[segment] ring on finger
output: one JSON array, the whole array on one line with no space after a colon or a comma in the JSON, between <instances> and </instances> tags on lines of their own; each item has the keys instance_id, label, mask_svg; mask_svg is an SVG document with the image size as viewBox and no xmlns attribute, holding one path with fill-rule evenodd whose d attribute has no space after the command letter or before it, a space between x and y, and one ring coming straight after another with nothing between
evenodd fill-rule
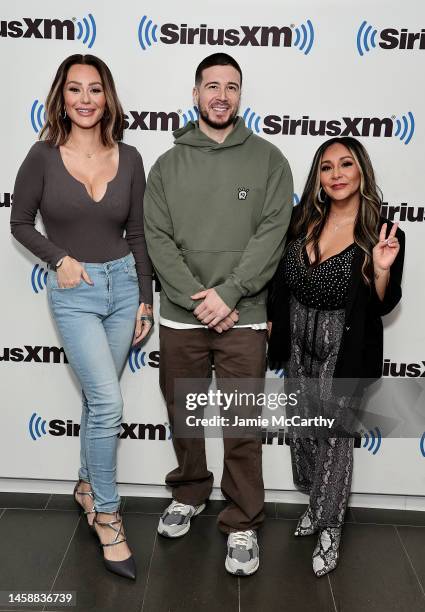
<instances>
[{"instance_id":1,"label":"ring on finger","mask_svg":"<svg viewBox=\"0 0 425 612\"><path fill-rule=\"evenodd\" d=\"M152 326L154 322L153 316L151 315L142 314L139 318L140 321L144 323L150 323Z\"/></svg>"}]
</instances>

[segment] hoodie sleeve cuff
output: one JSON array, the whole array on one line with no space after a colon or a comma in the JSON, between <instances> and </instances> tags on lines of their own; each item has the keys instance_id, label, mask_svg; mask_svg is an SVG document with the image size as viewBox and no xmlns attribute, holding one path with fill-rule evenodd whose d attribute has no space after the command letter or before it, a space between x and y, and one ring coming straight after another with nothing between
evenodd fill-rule
<instances>
[{"instance_id":1,"label":"hoodie sleeve cuff","mask_svg":"<svg viewBox=\"0 0 425 612\"><path fill-rule=\"evenodd\" d=\"M241 288L236 285L234 281L226 280L226 282L213 288L229 308L233 310L245 292Z\"/></svg>"}]
</instances>

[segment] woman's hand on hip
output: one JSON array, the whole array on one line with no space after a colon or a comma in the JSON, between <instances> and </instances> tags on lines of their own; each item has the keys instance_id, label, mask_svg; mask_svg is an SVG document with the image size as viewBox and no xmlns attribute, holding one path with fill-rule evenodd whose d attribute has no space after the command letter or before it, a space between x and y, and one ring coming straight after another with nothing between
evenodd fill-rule
<instances>
[{"instance_id":1,"label":"woman's hand on hip","mask_svg":"<svg viewBox=\"0 0 425 612\"><path fill-rule=\"evenodd\" d=\"M135 330L132 345L133 346L137 345L140 342L147 336L153 325L153 310L152 306L147 304L141 303L138 309L136 317Z\"/></svg>"},{"instance_id":2,"label":"woman's hand on hip","mask_svg":"<svg viewBox=\"0 0 425 612\"><path fill-rule=\"evenodd\" d=\"M71 288L77 286L83 280L90 285L94 284L86 271L80 262L69 256L65 256L60 266L57 270L57 282L59 288Z\"/></svg>"}]
</instances>

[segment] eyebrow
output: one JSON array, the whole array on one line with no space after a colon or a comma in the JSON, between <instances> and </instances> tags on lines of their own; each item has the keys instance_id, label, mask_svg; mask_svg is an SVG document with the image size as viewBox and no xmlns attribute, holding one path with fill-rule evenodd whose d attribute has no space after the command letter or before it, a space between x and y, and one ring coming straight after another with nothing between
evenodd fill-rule
<instances>
[{"instance_id":1,"label":"eyebrow","mask_svg":"<svg viewBox=\"0 0 425 612\"><path fill-rule=\"evenodd\" d=\"M102 87L102 83L100 82L97 81L89 83L90 87L92 85L101 85ZM68 81L67 84L73 83L75 84L82 85L82 83L74 80L70 80L72 81Z\"/></svg>"},{"instance_id":2,"label":"eyebrow","mask_svg":"<svg viewBox=\"0 0 425 612\"><path fill-rule=\"evenodd\" d=\"M231 82L227 82L226 85L233 85L239 88L240 88L240 85L238 83L230 81ZM207 82L206 81L205 86L212 84L217 84L217 85L221 84L217 81L209 81L211 82Z\"/></svg>"},{"instance_id":3,"label":"eyebrow","mask_svg":"<svg viewBox=\"0 0 425 612\"><path fill-rule=\"evenodd\" d=\"M347 155L339 158L339 161L345 159L354 159L351 155ZM326 163L333 163L329 160L322 160L321 164Z\"/></svg>"}]
</instances>

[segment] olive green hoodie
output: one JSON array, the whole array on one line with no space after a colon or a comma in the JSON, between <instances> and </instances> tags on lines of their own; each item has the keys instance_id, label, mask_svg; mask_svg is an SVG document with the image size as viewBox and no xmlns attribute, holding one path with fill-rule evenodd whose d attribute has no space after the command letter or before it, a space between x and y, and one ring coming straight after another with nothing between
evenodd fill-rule
<instances>
[{"instance_id":1,"label":"olive green hoodie","mask_svg":"<svg viewBox=\"0 0 425 612\"><path fill-rule=\"evenodd\" d=\"M230 308L239 308L239 325L264 322L266 318L266 285L274 273L283 250L287 228L292 211L293 185L289 164L278 148L246 128L242 119L238 118L234 128L222 143L217 143L201 131L197 122L192 122L174 132L175 146L159 157L149 173L144 201L145 231L149 254L162 286L160 314L163 318L182 323L199 324L192 311L197 305L190 296L203 289L213 287Z\"/></svg>"}]
</instances>

